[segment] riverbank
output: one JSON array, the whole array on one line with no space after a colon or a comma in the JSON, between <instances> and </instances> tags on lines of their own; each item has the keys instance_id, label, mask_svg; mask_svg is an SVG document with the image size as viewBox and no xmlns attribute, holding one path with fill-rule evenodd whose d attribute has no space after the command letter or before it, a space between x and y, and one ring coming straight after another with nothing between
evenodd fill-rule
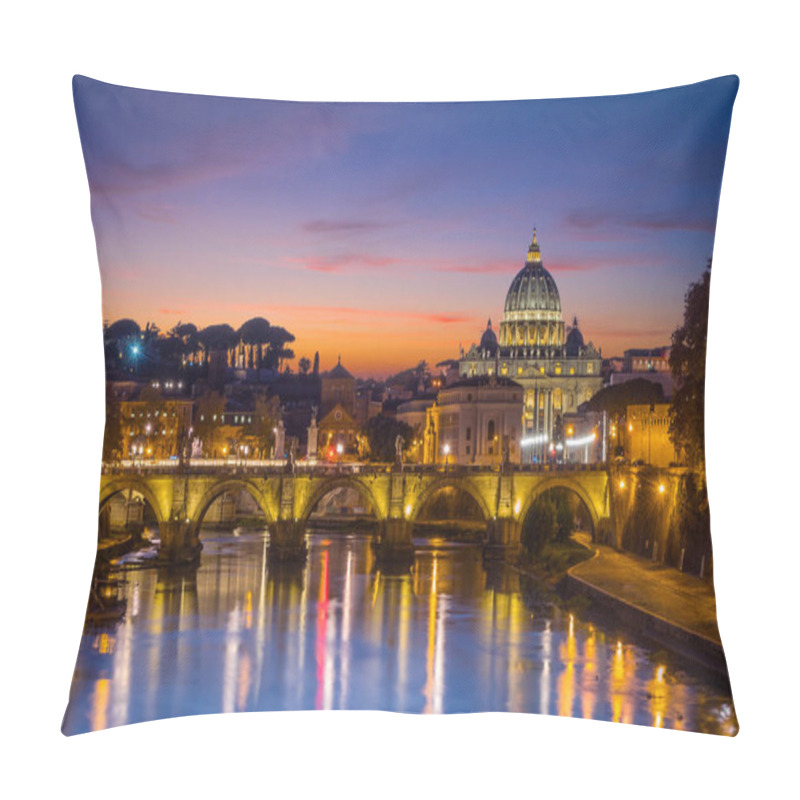
<instances>
[{"instance_id":1,"label":"riverbank","mask_svg":"<svg viewBox=\"0 0 800 800\"><path fill-rule=\"evenodd\" d=\"M572 567L567 571L565 580L567 591L581 593L603 609L610 611L624 624L657 643L677 651L723 674L728 674L717 625L715 595L711 584L672 568L662 566L647 559L591 542L585 534L577 534L576 539L596 553L592 558Z\"/></svg>"}]
</instances>

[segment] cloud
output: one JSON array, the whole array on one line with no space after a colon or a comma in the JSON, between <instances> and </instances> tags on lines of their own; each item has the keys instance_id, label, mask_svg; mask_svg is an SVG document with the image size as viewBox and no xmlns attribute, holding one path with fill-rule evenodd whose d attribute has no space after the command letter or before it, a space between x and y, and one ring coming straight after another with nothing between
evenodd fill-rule
<instances>
[{"instance_id":1,"label":"cloud","mask_svg":"<svg viewBox=\"0 0 800 800\"><path fill-rule=\"evenodd\" d=\"M286 257L285 261L311 271L330 273L341 273L373 269L378 269L402 263L401 259L388 256L382 256L363 253L349 253L332 256L314 256L302 258Z\"/></svg>"},{"instance_id":2,"label":"cloud","mask_svg":"<svg viewBox=\"0 0 800 800\"><path fill-rule=\"evenodd\" d=\"M302 225L303 230L313 233L356 233L367 232L387 227L385 223L369 220L362 220L356 219L346 220L331 220L319 219L308 222Z\"/></svg>"},{"instance_id":3,"label":"cloud","mask_svg":"<svg viewBox=\"0 0 800 800\"><path fill-rule=\"evenodd\" d=\"M158 311L159 313L167 315L182 315L186 313L186 309L159 308Z\"/></svg>"},{"instance_id":4,"label":"cloud","mask_svg":"<svg viewBox=\"0 0 800 800\"><path fill-rule=\"evenodd\" d=\"M384 320L388 318L412 321L419 321L442 325L473 323L478 319L475 315L464 312L443 313L439 312L422 312L391 309L368 309L348 306L300 305L277 305L269 304L269 313L278 312L285 312L303 315L318 320L321 316L346 317L350 319L357 318L364 320ZM257 304L239 304L230 306L240 312L248 313L255 310L264 311L264 306Z\"/></svg>"},{"instance_id":5,"label":"cloud","mask_svg":"<svg viewBox=\"0 0 800 800\"><path fill-rule=\"evenodd\" d=\"M176 224L176 218L174 214L174 208L167 206L149 205L138 208L136 211L137 216L148 221L153 222L172 225Z\"/></svg>"},{"instance_id":6,"label":"cloud","mask_svg":"<svg viewBox=\"0 0 800 800\"><path fill-rule=\"evenodd\" d=\"M590 209L581 209L570 212L564 219L568 227L584 231L613 227L640 229L650 231L685 230L713 232L715 228L715 220L706 218L700 214L672 213L662 213L640 214L628 212Z\"/></svg>"}]
</instances>

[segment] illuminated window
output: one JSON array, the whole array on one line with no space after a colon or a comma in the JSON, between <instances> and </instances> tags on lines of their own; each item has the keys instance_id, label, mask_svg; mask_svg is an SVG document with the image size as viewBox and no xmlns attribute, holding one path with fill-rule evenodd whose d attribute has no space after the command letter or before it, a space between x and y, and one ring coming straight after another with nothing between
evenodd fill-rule
<instances>
[{"instance_id":1,"label":"illuminated window","mask_svg":"<svg viewBox=\"0 0 800 800\"><path fill-rule=\"evenodd\" d=\"M557 375L561 375L562 373L562 369L561 364L557 364L555 368L555 374Z\"/></svg>"},{"instance_id":2,"label":"illuminated window","mask_svg":"<svg viewBox=\"0 0 800 800\"><path fill-rule=\"evenodd\" d=\"M575 369L574 367L570 367L569 373L570 375L574 375L575 373Z\"/></svg>"}]
</instances>

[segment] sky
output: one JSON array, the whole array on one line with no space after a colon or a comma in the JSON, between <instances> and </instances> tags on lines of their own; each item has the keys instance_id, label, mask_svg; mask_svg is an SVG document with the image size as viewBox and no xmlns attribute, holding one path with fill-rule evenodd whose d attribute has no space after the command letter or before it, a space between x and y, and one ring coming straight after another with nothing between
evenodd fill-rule
<instances>
[{"instance_id":1,"label":"sky","mask_svg":"<svg viewBox=\"0 0 800 800\"><path fill-rule=\"evenodd\" d=\"M339 357L354 375L381 377L419 363L459 357L459 348L478 341L489 317L498 328L508 287L523 264L536 226L544 266L556 280L567 325L577 316L583 335L609 357L627 348L666 345L682 318L684 293L711 256L731 107L739 82L732 76L676 89L604 98L460 103L303 103L211 97L129 89L75 76L76 111L91 192L91 203L103 288L103 318L156 322L165 331L179 323L238 325L258 315L293 332L296 358L319 351L321 370L332 368Z\"/></svg>"}]
</instances>

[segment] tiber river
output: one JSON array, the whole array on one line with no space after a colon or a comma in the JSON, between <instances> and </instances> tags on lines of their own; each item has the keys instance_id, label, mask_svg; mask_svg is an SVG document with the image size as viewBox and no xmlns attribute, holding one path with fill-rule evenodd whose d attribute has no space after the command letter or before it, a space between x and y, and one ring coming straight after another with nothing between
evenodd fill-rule
<instances>
[{"instance_id":1,"label":"tiber river","mask_svg":"<svg viewBox=\"0 0 800 800\"><path fill-rule=\"evenodd\" d=\"M84 631L63 731L72 734L165 717L235 711L320 709L376 709L420 713L509 711L572 716L723 734L736 732L728 684L702 668L648 645L585 612L570 614L534 581L505 566L484 568L479 547L433 539L418 539L415 564L409 575L388 576L375 569L370 537L360 534L310 533L307 564L294 569L275 569L270 564L267 532L240 529L232 533L205 534L200 567L184 572L144 566L132 559L111 575L122 580L118 590L127 607L123 620Z\"/></svg>"}]
</instances>

